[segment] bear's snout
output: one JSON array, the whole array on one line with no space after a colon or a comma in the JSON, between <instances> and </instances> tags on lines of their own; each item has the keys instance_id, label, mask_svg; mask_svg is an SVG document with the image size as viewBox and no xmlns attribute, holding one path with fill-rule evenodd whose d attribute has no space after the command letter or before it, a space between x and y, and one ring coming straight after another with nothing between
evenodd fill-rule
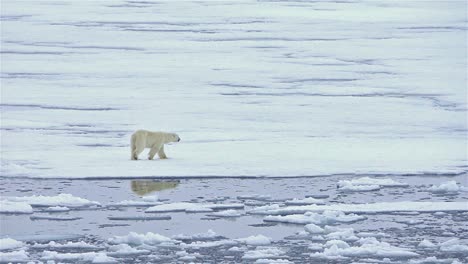
<instances>
[{"instance_id":1,"label":"bear's snout","mask_svg":"<svg viewBox=\"0 0 468 264\"><path fill-rule=\"evenodd\" d=\"M181 138L180 140L180 136L177 141L178 142L180 142Z\"/></svg>"}]
</instances>

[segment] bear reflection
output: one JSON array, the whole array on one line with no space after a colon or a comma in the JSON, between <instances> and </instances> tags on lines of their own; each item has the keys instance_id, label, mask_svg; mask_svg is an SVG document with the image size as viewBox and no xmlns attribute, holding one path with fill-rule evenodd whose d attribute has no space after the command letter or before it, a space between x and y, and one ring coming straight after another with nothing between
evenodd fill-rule
<instances>
[{"instance_id":1,"label":"bear reflection","mask_svg":"<svg viewBox=\"0 0 468 264\"><path fill-rule=\"evenodd\" d=\"M142 180L135 180L131 181L131 187L132 191L138 195L142 196L158 191L175 188L179 183L179 181L162 181Z\"/></svg>"}]
</instances>

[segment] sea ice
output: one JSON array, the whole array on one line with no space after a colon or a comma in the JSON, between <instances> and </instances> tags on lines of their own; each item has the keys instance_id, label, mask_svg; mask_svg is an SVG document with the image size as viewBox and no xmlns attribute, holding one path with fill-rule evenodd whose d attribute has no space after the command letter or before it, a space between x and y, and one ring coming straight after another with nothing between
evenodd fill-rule
<instances>
[{"instance_id":1,"label":"sea ice","mask_svg":"<svg viewBox=\"0 0 468 264\"><path fill-rule=\"evenodd\" d=\"M74 196L70 194L65 194L64 193L54 196L47 196L37 195L21 197L2 197L2 200L13 202L21 202L29 204L32 206L43 206L48 207L59 206L72 208L81 207L87 207L100 205L100 203L95 201L90 201L86 199Z\"/></svg>"},{"instance_id":2,"label":"sea ice","mask_svg":"<svg viewBox=\"0 0 468 264\"><path fill-rule=\"evenodd\" d=\"M265 217L263 221L272 222L278 222L300 224L313 224L320 225L333 224L337 222L346 223L354 222L366 219L366 217L353 214L346 214L340 211L325 211L322 213L306 212L303 214L292 214L283 216L279 215L270 215Z\"/></svg>"},{"instance_id":3,"label":"sea ice","mask_svg":"<svg viewBox=\"0 0 468 264\"><path fill-rule=\"evenodd\" d=\"M274 247L258 247L254 250L248 251L244 253L243 259L249 260L260 259L276 259L285 258L285 256L283 256L284 252L284 251Z\"/></svg>"},{"instance_id":4,"label":"sea ice","mask_svg":"<svg viewBox=\"0 0 468 264\"><path fill-rule=\"evenodd\" d=\"M33 211L32 207L28 203L22 202L14 202L10 201L0 200L0 213L5 213L24 214L29 214L33 213Z\"/></svg>"},{"instance_id":5,"label":"sea ice","mask_svg":"<svg viewBox=\"0 0 468 264\"><path fill-rule=\"evenodd\" d=\"M108 242L112 244L121 244L140 245L145 244L152 245L156 245L165 242L173 242L173 240L167 237L157 234L150 232L149 232L145 234L141 234L134 232L130 232L128 235L124 236L115 236L111 238L108 239Z\"/></svg>"},{"instance_id":6,"label":"sea ice","mask_svg":"<svg viewBox=\"0 0 468 264\"><path fill-rule=\"evenodd\" d=\"M214 210L241 209L244 208L244 204L202 204L196 203L181 202L173 203L152 206L144 211L148 213L157 212L178 212L182 211L189 212L210 212Z\"/></svg>"},{"instance_id":7,"label":"sea ice","mask_svg":"<svg viewBox=\"0 0 468 264\"><path fill-rule=\"evenodd\" d=\"M468 191L468 187L461 186L457 184L457 182L452 180L441 184L439 186L435 185L433 185L427 190L433 193L457 193L460 191Z\"/></svg>"},{"instance_id":8,"label":"sea ice","mask_svg":"<svg viewBox=\"0 0 468 264\"><path fill-rule=\"evenodd\" d=\"M23 242L10 238L3 238L1 239L0 240L0 249L1 251L14 249L22 247L25 245Z\"/></svg>"},{"instance_id":9,"label":"sea ice","mask_svg":"<svg viewBox=\"0 0 468 264\"><path fill-rule=\"evenodd\" d=\"M285 201L285 204L288 205L301 205L318 204L324 204L324 201L319 199L316 199L312 197L308 197L308 198L301 199L293 198L295 199Z\"/></svg>"},{"instance_id":10,"label":"sea ice","mask_svg":"<svg viewBox=\"0 0 468 264\"><path fill-rule=\"evenodd\" d=\"M465 202L423 202L403 201L401 202L384 202L360 204L341 204L319 205L291 206L283 207L278 209L264 210L262 214L278 215L293 214L297 214L309 212L318 212L328 210L333 210L345 212L368 213L380 213L403 212L430 212L445 211L443 212L452 211L468 211L468 204Z\"/></svg>"},{"instance_id":11,"label":"sea ice","mask_svg":"<svg viewBox=\"0 0 468 264\"><path fill-rule=\"evenodd\" d=\"M25 262L29 260L29 254L24 250L18 250L20 251L4 252L0 252L0 262L3 263L23 262Z\"/></svg>"},{"instance_id":12,"label":"sea ice","mask_svg":"<svg viewBox=\"0 0 468 264\"><path fill-rule=\"evenodd\" d=\"M242 212L235 210L230 209L228 210L207 214L207 216L224 217L239 217L243 215Z\"/></svg>"},{"instance_id":13,"label":"sea ice","mask_svg":"<svg viewBox=\"0 0 468 264\"><path fill-rule=\"evenodd\" d=\"M241 242L239 243L244 243L248 245L252 245L256 246L267 245L271 244L271 238L267 237L263 235L256 235L252 236L248 236L250 237L236 239L236 241Z\"/></svg>"},{"instance_id":14,"label":"sea ice","mask_svg":"<svg viewBox=\"0 0 468 264\"><path fill-rule=\"evenodd\" d=\"M378 190L382 187L407 187L409 184L399 182L389 178L379 178L361 177L361 178L349 180L343 180L339 181L338 186L340 191L371 191Z\"/></svg>"}]
</instances>

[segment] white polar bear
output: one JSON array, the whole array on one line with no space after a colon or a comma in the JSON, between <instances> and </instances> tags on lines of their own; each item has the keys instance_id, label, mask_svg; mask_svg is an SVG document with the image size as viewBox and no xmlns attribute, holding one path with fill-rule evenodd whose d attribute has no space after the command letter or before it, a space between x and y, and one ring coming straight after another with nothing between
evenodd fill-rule
<instances>
[{"instance_id":1,"label":"white polar bear","mask_svg":"<svg viewBox=\"0 0 468 264\"><path fill-rule=\"evenodd\" d=\"M146 148L151 148L147 158L151 161L157 152L160 159L166 159L167 157L164 151L164 144L172 142L179 142L180 138L177 134L173 133L159 132L155 132L144 130L138 130L132 134L131 139L131 160L137 160L140 153Z\"/></svg>"}]
</instances>

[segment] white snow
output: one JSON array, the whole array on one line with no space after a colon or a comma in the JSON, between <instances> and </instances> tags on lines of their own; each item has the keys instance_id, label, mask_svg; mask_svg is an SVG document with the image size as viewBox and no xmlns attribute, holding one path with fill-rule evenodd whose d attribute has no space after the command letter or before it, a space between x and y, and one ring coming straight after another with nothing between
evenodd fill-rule
<instances>
[{"instance_id":1,"label":"white snow","mask_svg":"<svg viewBox=\"0 0 468 264\"><path fill-rule=\"evenodd\" d=\"M244 243L248 245L252 245L256 246L267 245L271 244L271 238L267 237L263 235L256 235L252 236L248 236L250 237L236 239L236 241L241 242L239 243Z\"/></svg>"},{"instance_id":2,"label":"white snow","mask_svg":"<svg viewBox=\"0 0 468 264\"><path fill-rule=\"evenodd\" d=\"M68 249L72 248L73 249L97 249L100 247L84 242L85 241L73 242L70 241L63 244L55 242L56 241L50 241L49 243L45 244L35 244L30 247L35 248L41 248Z\"/></svg>"},{"instance_id":3,"label":"white snow","mask_svg":"<svg viewBox=\"0 0 468 264\"><path fill-rule=\"evenodd\" d=\"M19 248L24 246L25 245L23 242L10 238L3 238L1 239L0 240L0 250L4 251L5 250L9 250Z\"/></svg>"},{"instance_id":4,"label":"white snow","mask_svg":"<svg viewBox=\"0 0 468 264\"><path fill-rule=\"evenodd\" d=\"M62 206L51 206L53 207L49 207L43 210L43 211L48 212L65 212L70 211L70 208Z\"/></svg>"},{"instance_id":5,"label":"white snow","mask_svg":"<svg viewBox=\"0 0 468 264\"><path fill-rule=\"evenodd\" d=\"M244 208L244 205L235 203L231 204L202 204L196 203L180 202L172 203L153 206L144 211L148 213L165 212L176 212L180 211L191 212L211 212L212 210L235 209L240 209Z\"/></svg>"},{"instance_id":6,"label":"white snow","mask_svg":"<svg viewBox=\"0 0 468 264\"><path fill-rule=\"evenodd\" d=\"M468 253L468 245L464 244L461 244L460 240L458 238L454 238L439 244L439 247L440 251L449 252L453 252Z\"/></svg>"},{"instance_id":7,"label":"white snow","mask_svg":"<svg viewBox=\"0 0 468 264\"><path fill-rule=\"evenodd\" d=\"M33 211L32 207L28 203L22 202L14 202L2 200L0 200L0 213L8 213L25 214L29 214L33 213Z\"/></svg>"},{"instance_id":8,"label":"white snow","mask_svg":"<svg viewBox=\"0 0 468 264\"><path fill-rule=\"evenodd\" d=\"M236 241L228 239L223 239L225 240L209 241L205 241L207 242L201 241L196 241L189 244L182 244L182 247L195 248L195 249L202 248L208 248L224 246L233 246L239 244Z\"/></svg>"},{"instance_id":9,"label":"white snow","mask_svg":"<svg viewBox=\"0 0 468 264\"><path fill-rule=\"evenodd\" d=\"M278 209L266 210L261 213L266 214L276 215L285 214L299 214L309 212L319 212L329 210L333 210L345 212L368 213L378 213L401 212L430 212L445 211L443 212L452 211L468 211L468 204L465 202L423 202L404 201L400 202L384 202L361 204L341 204L319 205L293 206L289 206Z\"/></svg>"},{"instance_id":10,"label":"white snow","mask_svg":"<svg viewBox=\"0 0 468 264\"><path fill-rule=\"evenodd\" d=\"M346 257L400 257L404 258L407 257L409 258L418 256L418 254L411 251L407 249L393 246L385 242L381 242L376 239L372 237L370 238L361 238L358 242L361 246L349 246L346 242L342 241L333 240L332 242L328 241L325 246L326 246L323 252L312 253L311 257L321 258Z\"/></svg>"},{"instance_id":11,"label":"white snow","mask_svg":"<svg viewBox=\"0 0 468 264\"><path fill-rule=\"evenodd\" d=\"M464 172L466 163L466 77L465 38L460 29L465 27L465 7L464 0L442 5L436 1L386 1L382 4L371 1L339 2L307 1L296 4L274 1L251 2L232 5L207 2L177 1L158 5L156 18L152 8L117 8L106 1L72 1L66 5L58 5L52 1L29 1L26 7L22 1L3 1L3 16L17 18L2 20L2 164L0 174L5 176L75 178L109 177L252 176L258 177L327 175L342 173L383 174ZM142 161L131 161L129 157L129 139L132 132L140 128L178 132L183 141L167 147L168 160L146 160L146 152L141 155ZM427 26L436 25L447 30L432 29Z\"/></svg>"},{"instance_id":12,"label":"white snow","mask_svg":"<svg viewBox=\"0 0 468 264\"><path fill-rule=\"evenodd\" d=\"M432 248L436 247L436 245L430 241L426 239L423 239L418 245L418 247L423 248Z\"/></svg>"},{"instance_id":13,"label":"white snow","mask_svg":"<svg viewBox=\"0 0 468 264\"><path fill-rule=\"evenodd\" d=\"M20 251L4 252L0 252L0 262L3 263L23 262L25 262L29 260L29 254L24 250L18 250Z\"/></svg>"},{"instance_id":14,"label":"white snow","mask_svg":"<svg viewBox=\"0 0 468 264\"><path fill-rule=\"evenodd\" d=\"M460 191L468 191L468 189L467 187L458 185L457 182L452 180L441 184L439 186L435 185L433 185L427 190L433 193L457 193Z\"/></svg>"},{"instance_id":15,"label":"white snow","mask_svg":"<svg viewBox=\"0 0 468 264\"><path fill-rule=\"evenodd\" d=\"M149 232L145 234L141 234L134 232L130 232L128 235L124 236L115 236L111 238L108 239L108 242L112 244L121 244L140 245L145 244L152 245L156 245L165 242L173 242L173 240L167 237L157 234L150 232Z\"/></svg>"},{"instance_id":16,"label":"white snow","mask_svg":"<svg viewBox=\"0 0 468 264\"><path fill-rule=\"evenodd\" d=\"M361 216L353 214L346 214L340 211L325 211L322 213L307 212L303 214L292 214L283 216L279 215L270 215L265 217L263 221L272 222L292 223L297 224L312 224L321 225L332 224L338 222L342 223L346 223L358 221L366 219L366 217Z\"/></svg>"},{"instance_id":17,"label":"white snow","mask_svg":"<svg viewBox=\"0 0 468 264\"><path fill-rule=\"evenodd\" d=\"M243 215L243 213L237 210L228 209L230 210L219 211L221 212L216 212L208 214L207 215L207 216L224 217L239 217Z\"/></svg>"},{"instance_id":18,"label":"white snow","mask_svg":"<svg viewBox=\"0 0 468 264\"><path fill-rule=\"evenodd\" d=\"M390 178L378 178L362 177L357 179L347 180L342 180L338 182L339 190L344 191L371 191L378 190L382 187L407 187L408 184L396 181Z\"/></svg>"},{"instance_id":19,"label":"white snow","mask_svg":"<svg viewBox=\"0 0 468 264\"><path fill-rule=\"evenodd\" d=\"M106 255L106 253L100 252L73 253L61 253L54 251L47 251L47 250L42 252L42 254L41 259L46 260L69 261L74 261L78 260L95 263L116 263L117 261L113 258Z\"/></svg>"},{"instance_id":20,"label":"white snow","mask_svg":"<svg viewBox=\"0 0 468 264\"><path fill-rule=\"evenodd\" d=\"M211 239L220 238L221 236L217 234L217 233L210 229L207 232L203 233L199 233L191 235L180 234L178 235L172 236L172 239L179 240L206 240Z\"/></svg>"},{"instance_id":21,"label":"white snow","mask_svg":"<svg viewBox=\"0 0 468 264\"><path fill-rule=\"evenodd\" d=\"M288 205L300 205L317 204L324 204L324 201L319 199L316 199L312 197L308 197L308 198L301 199L293 198L295 199L285 201L285 204Z\"/></svg>"},{"instance_id":22,"label":"white snow","mask_svg":"<svg viewBox=\"0 0 468 264\"><path fill-rule=\"evenodd\" d=\"M248 251L244 253L242 259L250 260L259 259L269 259L269 258L273 259L278 258L278 259L286 257L282 256L284 253L283 251L277 248L273 247L258 247L254 250Z\"/></svg>"},{"instance_id":23,"label":"white snow","mask_svg":"<svg viewBox=\"0 0 468 264\"><path fill-rule=\"evenodd\" d=\"M109 251L108 255L113 257L118 256L141 255L139 254L149 254L150 252L149 250L133 248L127 244L120 244L116 245L113 245L108 248Z\"/></svg>"},{"instance_id":24,"label":"white snow","mask_svg":"<svg viewBox=\"0 0 468 264\"><path fill-rule=\"evenodd\" d=\"M295 262L292 262L286 259L258 259L253 263L258 264L292 264Z\"/></svg>"},{"instance_id":25,"label":"white snow","mask_svg":"<svg viewBox=\"0 0 468 264\"><path fill-rule=\"evenodd\" d=\"M10 202L20 202L29 204L32 206L44 206L48 207L59 206L72 208L81 207L87 207L100 205L100 203L95 201L91 201L86 199L74 196L70 194L61 193L61 194L54 196L46 196L38 195L19 197L15 197L5 196L0 199Z\"/></svg>"},{"instance_id":26,"label":"white snow","mask_svg":"<svg viewBox=\"0 0 468 264\"><path fill-rule=\"evenodd\" d=\"M324 229L316 225L311 223L312 224L308 224L304 226L305 231L309 232L307 233L316 234L320 234L324 233Z\"/></svg>"}]
</instances>

